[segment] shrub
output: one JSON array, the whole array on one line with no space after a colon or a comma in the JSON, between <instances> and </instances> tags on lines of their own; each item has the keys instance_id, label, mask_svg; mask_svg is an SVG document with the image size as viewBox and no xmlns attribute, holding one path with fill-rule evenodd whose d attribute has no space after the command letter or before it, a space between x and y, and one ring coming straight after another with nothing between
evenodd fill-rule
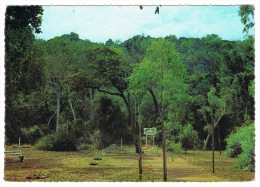
<instances>
[{"instance_id":1,"label":"shrub","mask_svg":"<svg viewBox=\"0 0 260 187\"><path fill-rule=\"evenodd\" d=\"M36 145L37 148L41 150L54 151L76 151L77 149L77 147L74 140L74 136L69 133L65 132L66 131L62 131L60 132L45 136L38 141Z\"/></svg>"},{"instance_id":2,"label":"shrub","mask_svg":"<svg viewBox=\"0 0 260 187\"><path fill-rule=\"evenodd\" d=\"M255 160L254 147L254 143L252 142L242 143L242 152L238 157L236 162L236 166L244 170L245 171L254 171L255 169Z\"/></svg>"},{"instance_id":3,"label":"shrub","mask_svg":"<svg viewBox=\"0 0 260 187\"><path fill-rule=\"evenodd\" d=\"M254 160L255 155L254 148L255 143L254 124L249 124L251 125L241 127L235 132L231 134L230 135L227 139L227 145L225 153L228 156L237 158L236 162L236 166L246 171L254 171L255 163L255 158Z\"/></svg>"},{"instance_id":4,"label":"shrub","mask_svg":"<svg viewBox=\"0 0 260 187\"><path fill-rule=\"evenodd\" d=\"M53 148L53 143L55 140L55 135L53 134L49 134L51 135L47 135L41 138L37 141L36 145L35 145L37 149L48 151L52 150Z\"/></svg>"},{"instance_id":5,"label":"shrub","mask_svg":"<svg viewBox=\"0 0 260 187\"><path fill-rule=\"evenodd\" d=\"M198 132L195 130L194 130L192 125L190 124L186 124L188 125L183 126L180 132L180 133L179 137L183 147L185 150L185 154L187 150L189 148L195 149L195 146L198 140Z\"/></svg>"},{"instance_id":6,"label":"shrub","mask_svg":"<svg viewBox=\"0 0 260 187\"><path fill-rule=\"evenodd\" d=\"M180 143L175 143L175 142L170 140L166 140L166 144L167 150L173 152L175 154L179 154L182 150L182 144Z\"/></svg>"},{"instance_id":7,"label":"shrub","mask_svg":"<svg viewBox=\"0 0 260 187\"><path fill-rule=\"evenodd\" d=\"M49 130L47 125L43 124L44 125L35 125L31 127L27 128L21 128L21 131L25 139L25 142L30 144L34 144L37 140L44 136L48 133L49 133Z\"/></svg>"}]
</instances>

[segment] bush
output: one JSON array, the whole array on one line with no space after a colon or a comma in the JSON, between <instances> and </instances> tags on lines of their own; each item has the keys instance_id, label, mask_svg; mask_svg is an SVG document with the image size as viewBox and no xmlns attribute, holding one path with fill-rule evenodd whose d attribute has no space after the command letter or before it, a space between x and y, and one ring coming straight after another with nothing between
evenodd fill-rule
<instances>
[{"instance_id":1,"label":"bush","mask_svg":"<svg viewBox=\"0 0 260 187\"><path fill-rule=\"evenodd\" d=\"M101 142L101 133L99 129L95 130L94 130L93 134L90 135L90 140L95 147L98 148L100 146Z\"/></svg>"},{"instance_id":2,"label":"bush","mask_svg":"<svg viewBox=\"0 0 260 187\"><path fill-rule=\"evenodd\" d=\"M244 140L242 144L242 152L238 157L236 162L236 166L244 170L245 171L254 171L255 167L255 160L254 145L254 141Z\"/></svg>"},{"instance_id":3,"label":"bush","mask_svg":"<svg viewBox=\"0 0 260 187\"><path fill-rule=\"evenodd\" d=\"M236 166L246 171L254 171L255 163L255 158L254 160L255 155L254 148L255 143L254 124L249 124L251 125L241 127L235 132L229 135L227 139L227 145L225 153L228 156L237 158L236 162Z\"/></svg>"},{"instance_id":4,"label":"bush","mask_svg":"<svg viewBox=\"0 0 260 187\"><path fill-rule=\"evenodd\" d=\"M175 154L179 154L182 150L182 144L180 143L175 143L175 142L170 140L166 140L166 146L167 150L173 152Z\"/></svg>"},{"instance_id":5,"label":"bush","mask_svg":"<svg viewBox=\"0 0 260 187\"><path fill-rule=\"evenodd\" d=\"M190 124L186 124L188 125L183 126L179 134L180 134L179 137L183 147L185 150L185 154L188 148L196 149L194 148L196 148L195 144L196 145L198 141L198 132L195 130L194 130L192 125Z\"/></svg>"},{"instance_id":6,"label":"bush","mask_svg":"<svg viewBox=\"0 0 260 187\"><path fill-rule=\"evenodd\" d=\"M35 144L36 141L47 134L48 132L49 134L49 129L47 125L43 124L45 125L35 125L31 127L27 128L21 128L21 131L25 139L25 142L31 144Z\"/></svg>"},{"instance_id":7,"label":"bush","mask_svg":"<svg viewBox=\"0 0 260 187\"><path fill-rule=\"evenodd\" d=\"M35 145L37 149L48 151L54 150L53 149L53 144L55 140L55 134L51 134L46 136L45 136L41 138L37 141L36 145Z\"/></svg>"},{"instance_id":8,"label":"bush","mask_svg":"<svg viewBox=\"0 0 260 187\"><path fill-rule=\"evenodd\" d=\"M37 148L41 150L54 151L76 151L77 149L77 147L74 140L74 136L64 131L62 131L60 132L45 136L38 141L36 145Z\"/></svg>"}]
</instances>

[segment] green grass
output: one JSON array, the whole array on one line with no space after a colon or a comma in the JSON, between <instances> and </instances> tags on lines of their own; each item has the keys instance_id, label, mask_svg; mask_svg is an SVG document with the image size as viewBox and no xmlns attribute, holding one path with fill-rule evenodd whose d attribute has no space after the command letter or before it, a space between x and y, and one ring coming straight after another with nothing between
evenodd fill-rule
<instances>
[{"instance_id":1,"label":"green grass","mask_svg":"<svg viewBox=\"0 0 260 187\"><path fill-rule=\"evenodd\" d=\"M215 151L214 155L215 159L215 171L214 175L215 175L228 180L229 181L250 181L254 180L255 174L254 172L245 172L235 167L235 159L233 158L227 157L222 151L221 156L219 152L220 151ZM181 157L185 159L190 163L201 167L207 172L212 172L212 164L213 166L212 159L212 151L189 151L189 153L187 154L182 154L178 156Z\"/></svg>"},{"instance_id":2,"label":"green grass","mask_svg":"<svg viewBox=\"0 0 260 187\"><path fill-rule=\"evenodd\" d=\"M135 151L135 147L123 147L123 151L119 148L116 150L107 152L103 151L95 151L91 152L87 151L73 152L60 152L42 151L29 146L25 146L20 148L25 156L25 162L20 162L18 157L14 156L9 156L5 158L4 180L9 181L33 181L54 182L63 181L86 182L93 181L104 182L127 181L131 181L135 182L139 180L138 169L138 155ZM246 181L253 180L255 174L251 172L246 172L233 167L234 160L223 155L219 156L216 155L216 170L215 174L211 174L211 152L205 151L191 151L186 154L180 154L172 158L168 152L167 167L168 165L168 181L176 182L183 181ZM148 149L144 148L142 181L162 181L163 177L162 160L162 152L160 147L148 147ZM27 179L26 177L33 172L36 174L44 174L48 177L44 179ZM95 157L101 157L103 160L94 160ZM11 150L16 147L6 147L7 150ZM95 166L88 165L91 163L99 163ZM29 168L34 168L34 167L38 168L32 171Z\"/></svg>"}]
</instances>

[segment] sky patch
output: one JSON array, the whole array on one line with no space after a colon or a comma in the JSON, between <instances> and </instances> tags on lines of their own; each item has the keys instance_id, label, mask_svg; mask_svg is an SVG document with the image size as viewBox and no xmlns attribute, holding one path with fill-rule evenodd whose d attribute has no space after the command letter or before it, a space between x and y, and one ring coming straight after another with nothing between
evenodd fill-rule
<instances>
[{"instance_id":1,"label":"sky patch","mask_svg":"<svg viewBox=\"0 0 260 187\"><path fill-rule=\"evenodd\" d=\"M109 39L124 41L136 35L142 35L154 37L164 37L168 35L174 35L178 37L187 37L200 38L205 36L208 34L216 34L225 40L241 40L244 38L243 27L238 16L239 6L164 6L166 5L160 7L160 14L155 14L156 6L144 6L142 11L139 6L43 6L44 9L42 25L42 33L36 36L39 38L46 40L72 32L79 34L80 38L103 43ZM254 34L251 29L251 34Z\"/></svg>"}]
</instances>

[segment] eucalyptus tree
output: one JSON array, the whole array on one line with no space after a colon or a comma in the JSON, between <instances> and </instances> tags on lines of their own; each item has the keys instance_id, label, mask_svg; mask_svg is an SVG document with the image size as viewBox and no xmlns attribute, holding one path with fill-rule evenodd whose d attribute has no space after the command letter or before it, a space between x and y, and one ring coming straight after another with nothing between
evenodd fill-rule
<instances>
[{"instance_id":1,"label":"eucalyptus tree","mask_svg":"<svg viewBox=\"0 0 260 187\"><path fill-rule=\"evenodd\" d=\"M165 122L167 119L167 115L169 111L170 106L174 105L172 102L176 96L185 92L186 92L187 86L185 83L186 71L185 65L181 62L179 54L176 50L174 44L163 39L157 39L151 43L151 45L147 49L147 51L143 60L134 70L130 77L130 88L135 94L144 93L148 91L151 93L155 104L158 108L159 116L158 121L160 121L162 131L163 141L162 145L163 153L163 177L164 181L167 181L167 174L166 151Z\"/></svg>"}]
</instances>

